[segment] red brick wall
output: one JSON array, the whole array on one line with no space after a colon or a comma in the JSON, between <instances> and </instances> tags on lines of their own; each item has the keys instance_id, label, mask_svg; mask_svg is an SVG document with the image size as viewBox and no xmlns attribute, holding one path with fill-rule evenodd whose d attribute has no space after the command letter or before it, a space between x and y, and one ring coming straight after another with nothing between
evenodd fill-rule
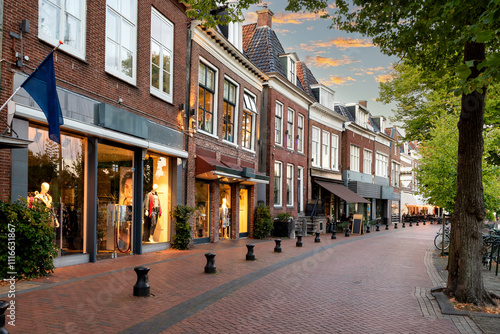
<instances>
[{"instance_id":1,"label":"red brick wall","mask_svg":"<svg viewBox=\"0 0 500 334\"><path fill-rule=\"evenodd\" d=\"M363 170L363 153L365 148L372 151L374 153L372 157L372 175L375 171L375 141L371 139L356 133L350 130L346 130L342 137L342 169L349 170L350 168L350 148L351 144L355 145L360 147L360 172L364 171Z\"/></svg>"},{"instance_id":2,"label":"red brick wall","mask_svg":"<svg viewBox=\"0 0 500 334\"><path fill-rule=\"evenodd\" d=\"M137 44L137 82L134 86L105 72L105 47L106 1L90 0L87 3L86 32L86 59L82 60L62 51L58 51L55 56L55 72L58 86L120 108L153 120L157 123L178 129L177 120L179 105L185 102L187 18L185 14L185 7L176 1L144 0L138 1ZM2 63L0 100L2 104L13 91L13 71L23 71L30 74L54 47L38 39L38 0L27 0L22 2L8 1L4 3L3 51L2 58L6 60ZM152 5L174 24L173 104L150 95L150 48L151 30L150 26ZM13 40L9 35L9 31L19 33L19 24L23 18L30 21L30 32L23 35L23 52L30 58L22 69L12 65L15 60L15 52L21 52L20 44L18 40L13 51ZM10 152L3 150L0 154L0 198L5 199L10 192ZM0 114L6 120L6 107ZM118 104L118 98L122 99L124 103ZM5 128L0 124L0 132Z\"/></svg>"}]
</instances>

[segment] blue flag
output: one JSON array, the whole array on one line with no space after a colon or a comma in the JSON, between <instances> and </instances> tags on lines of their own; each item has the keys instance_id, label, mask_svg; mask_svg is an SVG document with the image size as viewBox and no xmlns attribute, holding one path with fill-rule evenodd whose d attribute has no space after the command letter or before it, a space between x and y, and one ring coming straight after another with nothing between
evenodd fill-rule
<instances>
[{"instance_id":1,"label":"blue flag","mask_svg":"<svg viewBox=\"0 0 500 334\"><path fill-rule=\"evenodd\" d=\"M47 119L49 128L49 138L54 141L60 144L60 125L64 124L62 113L56 89L56 82L53 57L54 50L50 52L50 53L27 79L20 86L25 89L37 103L44 113Z\"/></svg>"}]
</instances>

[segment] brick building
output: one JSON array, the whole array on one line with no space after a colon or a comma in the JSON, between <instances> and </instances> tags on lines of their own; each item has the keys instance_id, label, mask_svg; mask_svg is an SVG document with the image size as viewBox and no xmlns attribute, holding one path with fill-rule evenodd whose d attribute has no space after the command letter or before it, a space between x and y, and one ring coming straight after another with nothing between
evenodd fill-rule
<instances>
[{"instance_id":1,"label":"brick building","mask_svg":"<svg viewBox=\"0 0 500 334\"><path fill-rule=\"evenodd\" d=\"M185 7L180 1L136 0L119 2L99 1L61 2L59 8L49 1L28 0L20 3L13 1L3 2L2 32L1 99L2 104L61 40L64 44L59 47L54 57L57 89L64 119L61 129L61 146L49 140L46 118L32 98L23 90L14 96L13 101L0 115L12 125L12 136L30 141L26 148L0 150L0 192L2 200L16 200L19 196L31 199L44 195L42 183L48 183L53 208L60 226L56 228L56 242L60 252L55 265L86 262L132 252L139 253L168 248L173 230L168 212L182 199L182 161L188 158L179 117L186 100L186 70L187 20Z\"/></svg>"}]
</instances>

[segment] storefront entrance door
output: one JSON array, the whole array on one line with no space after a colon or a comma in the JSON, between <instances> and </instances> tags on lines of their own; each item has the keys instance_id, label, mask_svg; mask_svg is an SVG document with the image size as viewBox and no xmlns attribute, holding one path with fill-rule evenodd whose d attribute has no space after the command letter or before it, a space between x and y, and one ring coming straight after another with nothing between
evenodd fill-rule
<instances>
[{"instance_id":1,"label":"storefront entrance door","mask_svg":"<svg viewBox=\"0 0 500 334\"><path fill-rule=\"evenodd\" d=\"M249 202L249 193L248 189L244 188L240 188L240 195L239 193L240 198L239 205L240 203L239 211L240 209L239 216L239 237L247 237L249 233L248 232Z\"/></svg>"}]
</instances>

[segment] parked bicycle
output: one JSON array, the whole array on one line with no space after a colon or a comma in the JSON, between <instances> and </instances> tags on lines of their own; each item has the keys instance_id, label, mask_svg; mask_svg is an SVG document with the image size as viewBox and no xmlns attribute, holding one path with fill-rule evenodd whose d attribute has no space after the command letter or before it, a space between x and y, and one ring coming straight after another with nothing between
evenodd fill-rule
<instances>
[{"instance_id":1,"label":"parked bicycle","mask_svg":"<svg viewBox=\"0 0 500 334\"><path fill-rule=\"evenodd\" d=\"M434 238L434 244L436 248L440 250L444 249L445 250L449 248L450 242L450 227L446 225L444 233L444 239L443 236L443 232L441 227Z\"/></svg>"}]
</instances>

